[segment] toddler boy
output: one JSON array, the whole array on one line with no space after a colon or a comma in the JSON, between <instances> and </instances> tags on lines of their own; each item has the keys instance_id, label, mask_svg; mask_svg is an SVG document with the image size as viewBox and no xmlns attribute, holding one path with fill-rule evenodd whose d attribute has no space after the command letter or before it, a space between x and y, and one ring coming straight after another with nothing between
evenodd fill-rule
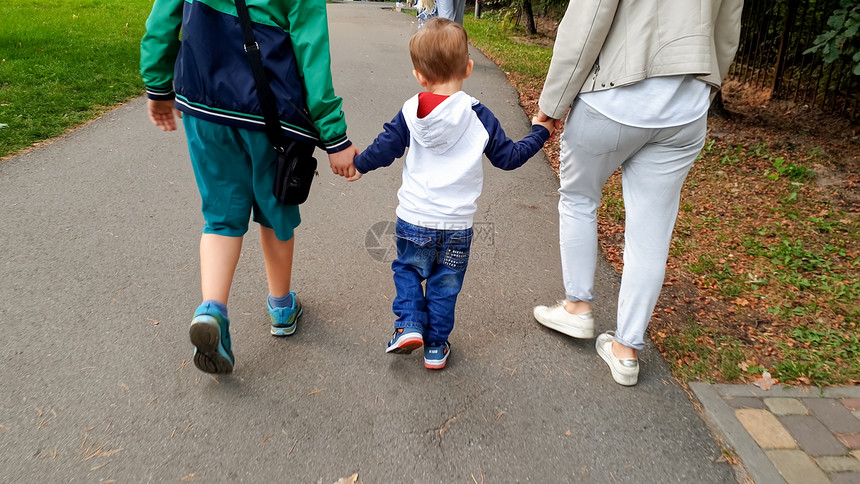
<instances>
[{"instance_id":1,"label":"toddler boy","mask_svg":"<svg viewBox=\"0 0 860 484\"><path fill-rule=\"evenodd\" d=\"M470 76L474 63L469 59L467 33L461 25L443 18L433 18L410 39L410 52L414 67L413 74L425 91L409 99L372 145L353 160L357 173L350 181L373 169L390 165L408 149L402 173L402 185L398 192L396 232L397 259L392 263L396 293L392 311L396 314L395 329L386 351L392 353L407 354L424 345L425 368L443 369L450 354L449 335L453 328L456 299L461 289L470 253L473 218L483 183L482 160L484 153L494 166L507 170L518 168L539 151L551 134L552 122L539 122L534 117L531 133L518 143L509 139L490 110L462 91L463 81Z\"/></svg>"}]
</instances>

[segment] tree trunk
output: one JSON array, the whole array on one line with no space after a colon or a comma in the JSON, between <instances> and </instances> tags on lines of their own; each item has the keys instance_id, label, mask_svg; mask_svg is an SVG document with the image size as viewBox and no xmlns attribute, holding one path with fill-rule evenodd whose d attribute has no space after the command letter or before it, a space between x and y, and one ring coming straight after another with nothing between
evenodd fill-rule
<instances>
[{"instance_id":1,"label":"tree trunk","mask_svg":"<svg viewBox=\"0 0 860 484\"><path fill-rule=\"evenodd\" d=\"M522 5L523 11L526 16L526 26L528 33L533 35L538 33L535 24L534 17L531 0L522 0Z\"/></svg>"}]
</instances>

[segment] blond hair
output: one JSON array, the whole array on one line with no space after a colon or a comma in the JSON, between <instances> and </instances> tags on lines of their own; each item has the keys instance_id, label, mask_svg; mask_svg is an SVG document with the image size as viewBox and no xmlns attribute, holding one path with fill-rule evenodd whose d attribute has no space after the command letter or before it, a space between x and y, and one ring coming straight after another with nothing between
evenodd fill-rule
<instances>
[{"instance_id":1,"label":"blond hair","mask_svg":"<svg viewBox=\"0 0 860 484\"><path fill-rule=\"evenodd\" d=\"M409 45L414 68L432 83L440 83L455 79L462 79L466 77L467 66L469 61L467 33L462 25L447 19L438 17L430 20L411 37Z\"/></svg>"}]
</instances>

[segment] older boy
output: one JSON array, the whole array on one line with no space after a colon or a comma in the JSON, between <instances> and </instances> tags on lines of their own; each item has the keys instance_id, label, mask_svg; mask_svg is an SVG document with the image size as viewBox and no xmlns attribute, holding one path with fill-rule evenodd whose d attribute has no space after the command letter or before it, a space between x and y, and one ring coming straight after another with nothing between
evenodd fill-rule
<instances>
[{"instance_id":1,"label":"older boy","mask_svg":"<svg viewBox=\"0 0 860 484\"><path fill-rule=\"evenodd\" d=\"M446 19L436 18L431 20L410 39L410 52L414 67L413 74L425 91L409 99L371 146L355 158L354 164L358 174L349 180L357 180L364 172L390 165L408 148L398 198L396 233L397 259L392 263L396 292L393 309L396 316L395 329L386 351L390 353L409 353L423 345L425 368L443 369L450 354L449 335L453 329L456 300L461 288L470 253L473 218L483 183L482 160L484 153L494 166L507 170L520 167L539 151L550 135L551 123L534 120L531 133L516 144L506 136L497 119L487 108L461 90L463 82L472 73L473 61L469 59L467 34L461 25Z\"/></svg>"},{"instance_id":2,"label":"older boy","mask_svg":"<svg viewBox=\"0 0 860 484\"><path fill-rule=\"evenodd\" d=\"M293 335L303 308L294 291L290 290L295 229L301 221L298 207L278 203L272 192L277 154L265 133L254 79L243 44L242 32L233 2L209 0L156 0L146 24L147 31L141 42L141 73L147 90L149 119L164 131L176 130L175 112L182 112L190 156L202 201L204 224L200 245L202 303L196 310L188 333L194 348L194 363L202 372L231 373L235 362L230 338L227 301L251 214L259 226L269 291L267 302L273 336ZM299 151L312 152L316 144L326 149L333 172L343 176L355 175L351 160L357 151L347 137L341 99L334 94L331 75L326 7L325 2L247 0L250 18L275 97L284 135L300 145Z\"/></svg>"}]
</instances>

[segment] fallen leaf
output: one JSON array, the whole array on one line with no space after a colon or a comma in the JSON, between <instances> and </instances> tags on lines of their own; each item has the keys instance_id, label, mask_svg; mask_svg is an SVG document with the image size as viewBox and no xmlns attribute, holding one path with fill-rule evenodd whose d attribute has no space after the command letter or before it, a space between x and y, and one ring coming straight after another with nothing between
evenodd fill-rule
<instances>
[{"instance_id":1,"label":"fallen leaf","mask_svg":"<svg viewBox=\"0 0 860 484\"><path fill-rule=\"evenodd\" d=\"M347 477L344 477L335 482L334 484L354 484L357 482L358 478L358 473L356 473L352 475Z\"/></svg>"},{"instance_id":2,"label":"fallen leaf","mask_svg":"<svg viewBox=\"0 0 860 484\"><path fill-rule=\"evenodd\" d=\"M763 390L769 390L776 381L772 378L770 372L764 371L761 376L755 378L754 385L757 386Z\"/></svg>"}]
</instances>

